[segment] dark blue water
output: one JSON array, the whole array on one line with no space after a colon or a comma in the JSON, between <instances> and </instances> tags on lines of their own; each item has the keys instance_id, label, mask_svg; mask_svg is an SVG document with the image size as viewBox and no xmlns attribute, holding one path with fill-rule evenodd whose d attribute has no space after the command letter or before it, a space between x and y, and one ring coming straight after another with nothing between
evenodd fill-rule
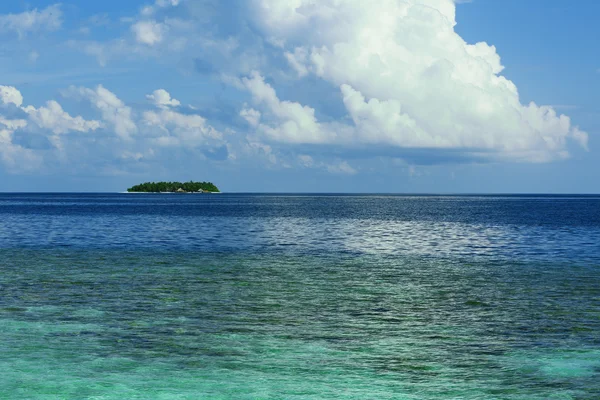
<instances>
[{"instance_id":1,"label":"dark blue water","mask_svg":"<svg viewBox=\"0 0 600 400\"><path fill-rule=\"evenodd\" d=\"M0 399L162 398L167 399L289 399L600 399L600 196L463 196L168 194L0 194L0 372Z\"/></svg>"}]
</instances>

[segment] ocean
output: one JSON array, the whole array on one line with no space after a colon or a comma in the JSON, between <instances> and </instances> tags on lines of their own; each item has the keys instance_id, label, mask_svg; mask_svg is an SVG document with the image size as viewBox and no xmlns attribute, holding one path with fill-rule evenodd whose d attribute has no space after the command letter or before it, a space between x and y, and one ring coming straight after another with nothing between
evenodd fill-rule
<instances>
[{"instance_id":1,"label":"ocean","mask_svg":"<svg viewBox=\"0 0 600 400\"><path fill-rule=\"evenodd\" d=\"M467 196L212 194L0 194L0 399L576 399L600 399L600 196Z\"/></svg>"}]
</instances>

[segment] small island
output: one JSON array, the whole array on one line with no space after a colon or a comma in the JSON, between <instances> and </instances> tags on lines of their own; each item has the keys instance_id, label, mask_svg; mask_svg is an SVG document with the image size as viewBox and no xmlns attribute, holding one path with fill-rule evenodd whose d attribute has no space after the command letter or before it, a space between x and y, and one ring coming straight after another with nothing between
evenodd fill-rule
<instances>
[{"instance_id":1,"label":"small island","mask_svg":"<svg viewBox=\"0 0 600 400\"><path fill-rule=\"evenodd\" d=\"M126 190L129 192L152 193L220 193L219 189L211 182L196 182L190 181L185 183L177 182L148 182L136 185Z\"/></svg>"}]
</instances>

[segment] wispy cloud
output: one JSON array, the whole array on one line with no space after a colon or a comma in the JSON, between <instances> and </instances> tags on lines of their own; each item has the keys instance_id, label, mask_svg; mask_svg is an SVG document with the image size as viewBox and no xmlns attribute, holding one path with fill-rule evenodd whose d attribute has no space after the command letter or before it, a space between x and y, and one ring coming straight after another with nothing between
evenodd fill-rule
<instances>
[{"instance_id":1,"label":"wispy cloud","mask_svg":"<svg viewBox=\"0 0 600 400\"><path fill-rule=\"evenodd\" d=\"M17 33L21 38L31 32L48 31L54 31L59 29L62 24L62 12L59 4L54 4L42 10L35 9L16 14L10 14L0 15L0 31L12 31Z\"/></svg>"}]
</instances>

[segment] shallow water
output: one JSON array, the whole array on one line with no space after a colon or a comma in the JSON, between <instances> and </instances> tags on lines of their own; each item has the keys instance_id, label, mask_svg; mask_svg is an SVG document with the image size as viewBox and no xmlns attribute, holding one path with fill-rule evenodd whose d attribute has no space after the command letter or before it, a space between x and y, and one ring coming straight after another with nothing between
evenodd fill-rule
<instances>
[{"instance_id":1,"label":"shallow water","mask_svg":"<svg viewBox=\"0 0 600 400\"><path fill-rule=\"evenodd\" d=\"M17 399L600 399L600 200L596 198L339 196L193 195L0 195L0 382L0 398Z\"/></svg>"}]
</instances>

